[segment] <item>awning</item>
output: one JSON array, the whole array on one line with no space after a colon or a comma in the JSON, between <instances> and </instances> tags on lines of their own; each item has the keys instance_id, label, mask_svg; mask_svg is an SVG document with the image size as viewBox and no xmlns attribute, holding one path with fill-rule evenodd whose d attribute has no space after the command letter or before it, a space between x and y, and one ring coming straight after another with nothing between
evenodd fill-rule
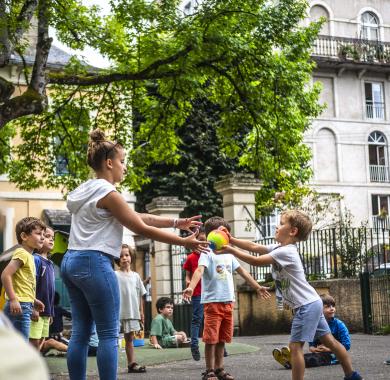
<instances>
[{"instance_id":1,"label":"awning","mask_svg":"<svg viewBox=\"0 0 390 380\"><path fill-rule=\"evenodd\" d=\"M71 219L71 215L68 210L44 209L43 212L43 218L45 223L49 226L56 230L67 232L69 233L70 231Z\"/></svg>"}]
</instances>

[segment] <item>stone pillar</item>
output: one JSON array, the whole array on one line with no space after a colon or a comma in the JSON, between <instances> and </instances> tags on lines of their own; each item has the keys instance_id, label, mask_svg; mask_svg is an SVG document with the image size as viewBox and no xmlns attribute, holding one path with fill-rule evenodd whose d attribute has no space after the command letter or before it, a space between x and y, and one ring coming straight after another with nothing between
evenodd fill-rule
<instances>
[{"instance_id":1,"label":"stone pillar","mask_svg":"<svg viewBox=\"0 0 390 380\"><path fill-rule=\"evenodd\" d=\"M157 298L164 296L171 297L170 266L170 245L162 242L154 241L154 260L151 260L151 273L153 274L152 281L152 293L154 298L152 303L154 304ZM171 218L178 218L181 211L183 211L186 205L186 202L180 200L176 197L155 197L146 207L146 208L150 214ZM174 231L173 226L170 230Z\"/></svg>"},{"instance_id":2,"label":"stone pillar","mask_svg":"<svg viewBox=\"0 0 390 380\"><path fill-rule=\"evenodd\" d=\"M216 182L214 186L217 192L221 194L223 198L223 212L224 218L231 226L231 232L234 237L241 239L254 241L256 233L256 227L251 218L255 218L255 194L261 187L261 182L251 174L241 173L234 174L223 176L220 181ZM236 301L234 313L235 329L235 333L239 332L238 297L236 293ZM235 281L236 285L241 285L245 281L239 276L235 275ZM242 267L249 271L250 267L248 264L241 262Z\"/></svg>"},{"instance_id":3,"label":"stone pillar","mask_svg":"<svg viewBox=\"0 0 390 380\"><path fill-rule=\"evenodd\" d=\"M239 239L254 240L256 233L255 231L256 227L252 220L255 216L255 194L261 187L261 182L251 174L241 173L235 173L237 174L223 176L221 180L215 183L215 190L223 196L223 212L225 220L232 226L232 235Z\"/></svg>"}]
</instances>

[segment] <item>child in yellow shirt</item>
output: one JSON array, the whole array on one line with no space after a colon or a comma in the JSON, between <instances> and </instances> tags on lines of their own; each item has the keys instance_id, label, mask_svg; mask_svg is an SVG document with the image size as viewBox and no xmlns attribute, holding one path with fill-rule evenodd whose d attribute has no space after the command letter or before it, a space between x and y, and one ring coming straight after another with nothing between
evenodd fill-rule
<instances>
[{"instance_id":1,"label":"child in yellow shirt","mask_svg":"<svg viewBox=\"0 0 390 380\"><path fill-rule=\"evenodd\" d=\"M35 249L41 249L44 241L45 224L37 218L31 217L27 217L20 220L16 226L16 235L18 242L21 246L15 250L11 260L4 270L1 276L1 280L6 294L6 302L4 312L8 317L16 329L28 340L30 331L31 315L34 307L39 313L45 309L43 303L35 298L36 284L36 271L34 261L32 254Z\"/></svg>"}]
</instances>

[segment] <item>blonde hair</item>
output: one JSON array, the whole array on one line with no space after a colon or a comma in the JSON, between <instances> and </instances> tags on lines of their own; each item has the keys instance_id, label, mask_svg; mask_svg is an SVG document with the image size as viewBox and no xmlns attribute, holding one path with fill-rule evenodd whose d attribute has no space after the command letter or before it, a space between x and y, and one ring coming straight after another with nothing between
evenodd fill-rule
<instances>
[{"instance_id":1,"label":"blonde hair","mask_svg":"<svg viewBox=\"0 0 390 380\"><path fill-rule=\"evenodd\" d=\"M303 212L298 210L288 210L282 213L282 214L287 220L289 224L293 227L297 228L298 232L296 235L297 241L302 241L307 240L312 229L312 223L309 216Z\"/></svg>"},{"instance_id":2,"label":"blonde hair","mask_svg":"<svg viewBox=\"0 0 390 380\"><path fill-rule=\"evenodd\" d=\"M90 133L89 138L88 148L87 155L87 162L90 167L96 171L100 170L102 166L102 163L108 159L111 159L115 157L118 151L118 149L122 149L124 147L118 142L114 142L107 140L103 131L99 129L95 129Z\"/></svg>"}]
</instances>

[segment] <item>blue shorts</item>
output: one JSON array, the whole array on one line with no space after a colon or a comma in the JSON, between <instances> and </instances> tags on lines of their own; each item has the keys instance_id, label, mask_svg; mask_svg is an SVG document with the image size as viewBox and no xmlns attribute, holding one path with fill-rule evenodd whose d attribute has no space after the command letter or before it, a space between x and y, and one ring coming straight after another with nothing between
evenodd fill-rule
<instances>
[{"instance_id":1,"label":"blue shorts","mask_svg":"<svg viewBox=\"0 0 390 380\"><path fill-rule=\"evenodd\" d=\"M323 304L321 300L318 300L302 306L294 310L294 317L292 323L290 342L311 342L318 338L331 332L327 322L323 314Z\"/></svg>"}]
</instances>

